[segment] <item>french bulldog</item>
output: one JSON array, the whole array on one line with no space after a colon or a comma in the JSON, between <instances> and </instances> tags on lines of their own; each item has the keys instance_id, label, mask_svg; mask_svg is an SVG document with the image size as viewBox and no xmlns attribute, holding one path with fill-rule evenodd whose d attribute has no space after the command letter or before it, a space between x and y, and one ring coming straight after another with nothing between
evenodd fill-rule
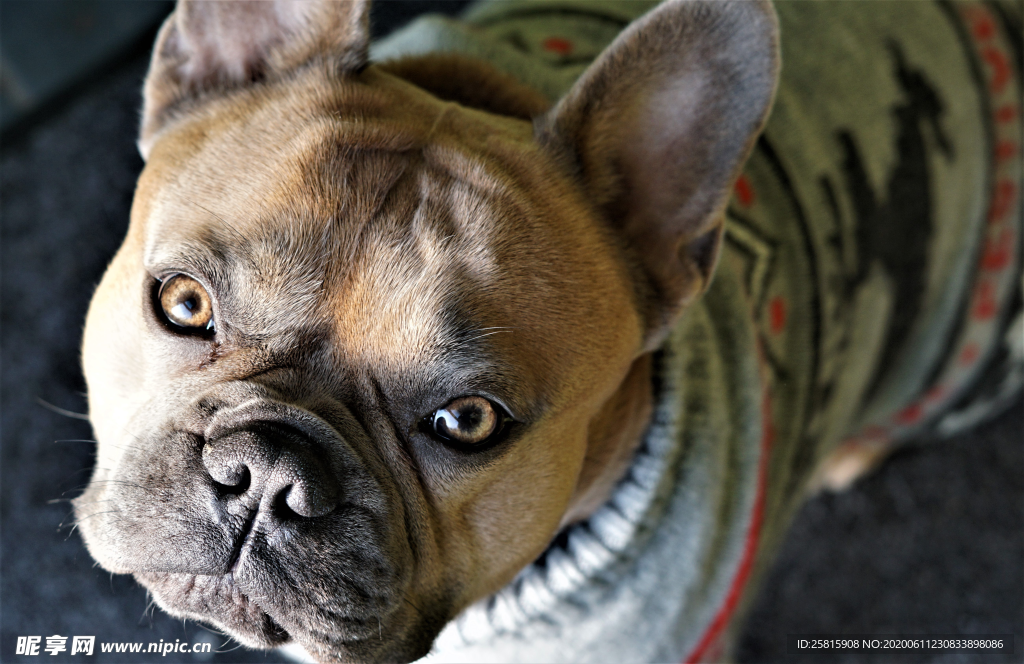
<instances>
[{"instance_id":1,"label":"french bulldog","mask_svg":"<svg viewBox=\"0 0 1024 664\"><path fill-rule=\"evenodd\" d=\"M74 509L87 548L105 570L134 576L169 614L212 624L251 648L296 645L318 662L394 662L433 656L444 661L692 661L715 659L796 505L812 485L846 485L908 433L953 430L1012 397L1020 381L1020 197L1005 188L1021 167L998 150L1020 150L1019 70L997 67L1013 51L1002 13L985 4L887 3L869 16L859 7L794 3L775 10L766 0L485 3L463 20L426 19L371 47L368 1L180 2L157 39L145 87L139 147L147 163L137 185L128 234L97 289L84 328L83 361L98 451L94 475Z\"/></svg>"}]
</instances>

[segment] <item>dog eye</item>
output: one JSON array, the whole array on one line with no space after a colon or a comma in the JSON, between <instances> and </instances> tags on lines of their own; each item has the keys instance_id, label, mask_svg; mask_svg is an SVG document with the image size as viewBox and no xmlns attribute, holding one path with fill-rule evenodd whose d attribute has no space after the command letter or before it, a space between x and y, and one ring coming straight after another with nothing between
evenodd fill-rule
<instances>
[{"instance_id":1,"label":"dog eye","mask_svg":"<svg viewBox=\"0 0 1024 664\"><path fill-rule=\"evenodd\" d=\"M164 281L159 292L158 298L164 314L168 321L178 327L203 330L213 330L214 326L211 297L203 286L197 281L185 275L177 274Z\"/></svg>"},{"instance_id":2,"label":"dog eye","mask_svg":"<svg viewBox=\"0 0 1024 664\"><path fill-rule=\"evenodd\" d=\"M444 407L433 412L428 418L429 431L441 439L463 445L478 445L488 440L500 429L504 418L503 413L488 400L478 396L465 396L453 400Z\"/></svg>"}]
</instances>

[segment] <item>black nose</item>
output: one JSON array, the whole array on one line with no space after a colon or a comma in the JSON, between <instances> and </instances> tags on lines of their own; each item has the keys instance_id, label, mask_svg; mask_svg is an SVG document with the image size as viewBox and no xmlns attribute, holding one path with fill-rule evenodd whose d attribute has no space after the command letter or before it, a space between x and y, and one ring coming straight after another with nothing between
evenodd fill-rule
<instances>
[{"instance_id":1,"label":"black nose","mask_svg":"<svg viewBox=\"0 0 1024 664\"><path fill-rule=\"evenodd\" d=\"M315 446L305 436L284 426L258 423L207 441L203 449L202 458L207 471L223 497L236 497L249 508L281 520L299 517L313 518L329 514L338 504L338 485L328 467L317 458Z\"/></svg>"}]
</instances>

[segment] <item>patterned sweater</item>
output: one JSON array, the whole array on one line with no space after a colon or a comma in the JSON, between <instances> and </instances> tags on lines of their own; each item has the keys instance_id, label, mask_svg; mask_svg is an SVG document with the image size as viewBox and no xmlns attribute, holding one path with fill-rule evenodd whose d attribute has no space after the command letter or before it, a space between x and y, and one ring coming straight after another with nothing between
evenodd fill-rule
<instances>
[{"instance_id":1,"label":"patterned sweater","mask_svg":"<svg viewBox=\"0 0 1024 664\"><path fill-rule=\"evenodd\" d=\"M657 357L655 417L632 467L608 503L586 522L571 527L505 589L468 609L442 632L428 660L442 662L676 662L720 659L729 633L791 518L815 464L838 445L889 444L913 435L953 433L1014 399L1024 377L1024 326L1021 315L1021 18L1000 5L981 3L836 3L780 2L783 74L771 120L737 185L730 207L722 262L708 294L686 313ZM640 1L509 0L478 2L459 20L423 17L373 47L374 60L451 50L482 58L556 100L624 26L653 5Z\"/></svg>"}]
</instances>

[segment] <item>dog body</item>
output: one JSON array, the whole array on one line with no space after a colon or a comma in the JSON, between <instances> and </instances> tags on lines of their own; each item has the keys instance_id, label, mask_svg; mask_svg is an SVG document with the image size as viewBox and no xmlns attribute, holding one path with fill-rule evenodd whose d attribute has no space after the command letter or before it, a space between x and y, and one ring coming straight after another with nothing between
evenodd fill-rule
<instances>
[{"instance_id":1,"label":"dog body","mask_svg":"<svg viewBox=\"0 0 1024 664\"><path fill-rule=\"evenodd\" d=\"M908 433L955 429L1010 397L1021 381L1020 316L1020 202L1000 183L1020 180L1020 161L999 158L999 145L1020 146L1019 114L1000 124L1001 109L1020 94L1019 71L1000 72L985 53L1011 51L1000 17L984 4L886 3L868 17L851 5L785 5L780 9L786 67L771 125L754 148L773 98L778 64L775 15L767 4L667 2L627 26L649 7L638 3L484 3L464 24L428 18L374 47L374 58L406 57L370 65L366 3L182 3L160 33L149 76L140 145L148 161L136 194L129 235L99 287L87 323L83 356L99 450L93 481L75 506L86 544L105 569L136 575L168 612L217 624L248 645L270 648L292 640L319 661L395 661L423 657L446 623L434 656L445 661L665 661L711 658L817 469L832 482Z\"/></svg>"}]
</instances>

